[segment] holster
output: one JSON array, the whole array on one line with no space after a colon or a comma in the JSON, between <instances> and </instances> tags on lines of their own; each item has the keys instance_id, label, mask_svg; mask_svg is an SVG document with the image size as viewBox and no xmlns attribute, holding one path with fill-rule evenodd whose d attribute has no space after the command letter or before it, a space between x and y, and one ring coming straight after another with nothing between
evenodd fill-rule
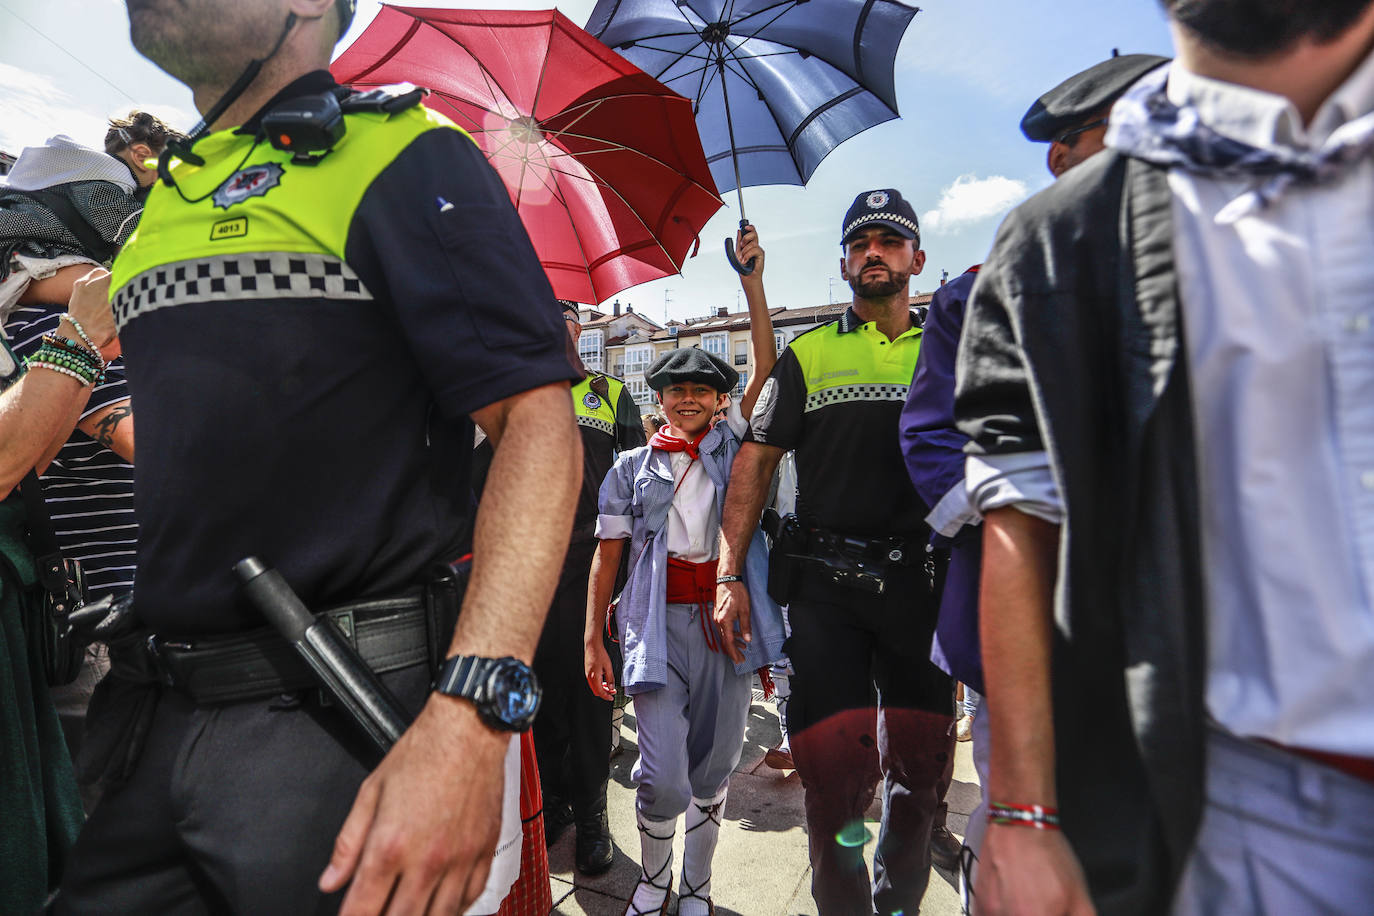
<instances>
[{"instance_id":1,"label":"holster","mask_svg":"<svg viewBox=\"0 0 1374 916\"><path fill-rule=\"evenodd\" d=\"M781 605L789 604L795 594L807 559L807 532L795 514L781 516L772 506L764 510L761 522L764 531L771 541L767 585L768 595Z\"/></svg>"},{"instance_id":2,"label":"holster","mask_svg":"<svg viewBox=\"0 0 1374 916\"><path fill-rule=\"evenodd\" d=\"M819 568L834 584L879 596L886 591L888 578L893 568L912 566L922 562L925 555L925 544L899 537L881 537L873 538L843 534L822 529L811 529L806 535L806 560Z\"/></svg>"},{"instance_id":3,"label":"holster","mask_svg":"<svg viewBox=\"0 0 1374 916\"><path fill-rule=\"evenodd\" d=\"M128 779L136 765L163 690L174 689L199 704L214 705L257 699L316 688L317 680L288 644L271 628L184 641L167 640L144 628L135 626L126 607L116 634L101 633L108 643L112 670L95 688L87 720L87 731L77 763L78 777L83 784L98 784L108 792ZM451 641L467 583L467 568L444 565L434 571L426 583L396 596L345 603L321 612L330 615L375 673L382 673L424 662L435 677Z\"/></svg>"}]
</instances>

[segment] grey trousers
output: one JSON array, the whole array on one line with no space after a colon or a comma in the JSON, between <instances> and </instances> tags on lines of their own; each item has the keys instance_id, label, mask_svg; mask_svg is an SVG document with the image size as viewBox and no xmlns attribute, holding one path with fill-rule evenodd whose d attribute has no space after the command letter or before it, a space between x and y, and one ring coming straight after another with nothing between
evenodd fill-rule
<instances>
[{"instance_id":1,"label":"grey trousers","mask_svg":"<svg viewBox=\"0 0 1374 916\"><path fill-rule=\"evenodd\" d=\"M631 773L637 787L636 807L642 816L656 820L674 819L686 811L692 797L712 798L725 786L740 758L751 697L752 675L737 675L728 656L708 649L695 605L669 604L667 610L668 681L665 687L633 695L640 756Z\"/></svg>"},{"instance_id":2,"label":"grey trousers","mask_svg":"<svg viewBox=\"0 0 1374 916\"><path fill-rule=\"evenodd\" d=\"M1175 916L1210 916L1214 914L1370 914L1374 907L1374 785L1313 761L1215 730L1208 734L1207 802L1196 846L1187 864L1174 907Z\"/></svg>"}]
</instances>

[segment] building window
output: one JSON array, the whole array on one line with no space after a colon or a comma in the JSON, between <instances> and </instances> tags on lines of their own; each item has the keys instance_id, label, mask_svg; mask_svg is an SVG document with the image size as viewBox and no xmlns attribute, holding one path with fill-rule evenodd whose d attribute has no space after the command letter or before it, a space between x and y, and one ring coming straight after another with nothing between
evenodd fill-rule
<instances>
[{"instance_id":1,"label":"building window","mask_svg":"<svg viewBox=\"0 0 1374 916\"><path fill-rule=\"evenodd\" d=\"M733 400L737 401L743 396L745 388L747 387L749 375L747 370L741 370L739 373L739 379L731 394Z\"/></svg>"},{"instance_id":2,"label":"building window","mask_svg":"<svg viewBox=\"0 0 1374 916\"><path fill-rule=\"evenodd\" d=\"M604 371L604 353L603 346L604 332L600 329L583 331L578 340L578 354L585 366L589 369L595 371Z\"/></svg>"},{"instance_id":3,"label":"building window","mask_svg":"<svg viewBox=\"0 0 1374 916\"><path fill-rule=\"evenodd\" d=\"M650 343L644 345L626 346L624 352L624 378L637 404L643 405L649 402L651 392L644 380L644 373L653 360L653 347Z\"/></svg>"},{"instance_id":4,"label":"building window","mask_svg":"<svg viewBox=\"0 0 1374 916\"><path fill-rule=\"evenodd\" d=\"M744 366L748 364L748 340L737 340L734 345L734 366Z\"/></svg>"},{"instance_id":5,"label":"building window","mask_svg":"<svg viewBox=\"0 0 1374 916\"><path fill-rule=\"evenodd\" d=\"M707 352L724 360L728 360L728 333L710 333L702 335L702 348Z\"/></svg>"},{"instance_id":6,"label":"building window","mask_svg":"<svg viewBox=\"0 0 1374 916\"><path fill-rule=\"evenodd\" d=\"M775 331L774 335L775 339L775 348L776 354L780 355L787 345L787 341L785 332L779 331Z\"/></svg>"}]
</instances>

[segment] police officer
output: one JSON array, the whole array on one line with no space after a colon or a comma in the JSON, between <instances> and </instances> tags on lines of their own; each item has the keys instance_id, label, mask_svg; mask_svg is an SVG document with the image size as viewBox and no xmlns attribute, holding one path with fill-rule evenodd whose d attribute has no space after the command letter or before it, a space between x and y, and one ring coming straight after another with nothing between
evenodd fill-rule
<instances>
[{"instance_id":1,"label":"police officer","mask_svg":"<svg viewBox=\"0 0 1374 916\"><path fill-rule=\"evenodd\" d=\"M570 531L580 465L568 385L575 379L555 300L502 183L467 136L403 92L349 98L323 69L353 10L347 0L150 1L129 4L134 46L192 89L211 131L167 159L138 230L116 260L111 288L133 396L139 407L134 504L143 524L134 592L144 631L121 649L93 702L91 719L125 723L121 736L147 735L140 747L119 746L105 772L114 783L79 837L57 912L462 912L495 912L518 867L518 744L511 735L531 723L539 691L528 668ZM239 591L230 567L252 553L276 567L311 609L337 607L335 621L416 720L381 761L336 704L326 705L292 673L291 658ZM429 570L454 557L471 501L468 481L475 419L496 447L476 527L471 582L451 639L439 626L449 590L429 583Z\"/></svg>"},{"instance_id":2,"label":"police officer","mask_svg":"<svg viewBox=\"0 0 1374 916\"><path fill-rule=\"evenodd\" d=\"M572 390L574 409L582 443L582 482L571 541L545 629L536 652L534 668L547 692L535 722L534 736L544 797L546 839L551 845L570 820L576 824L576 866L582 874L599 875L611 867L614 852L606 815L606 796L610 765L608 746L613 704L587 691L583 671L585 609L591 558L596 546L595 529L599 488L618 453L644 445L646 439L640 413L622 380L588 370ZM581 332L577 304L562 299L564 321L574 347Z\"/></svg>"},{"instance_id":3,"label":"police officer","mask_svg":"<svg viewBox=\"0 0 1374 916\"><path fill-rule=\"evenodd\" d=\"M790 601L791 634L786 649L795 671L787 717L794 761L803 781L813 876L812 890L821 914L917 912L929 877L931 834L952 749L952 682L928 661L936 611L923 551L929 536L924 507L907 477L897 438L897 421L913 374L922 333L909 309L909 281L925 264L915 212L897 190L883 188L858 195L841 223L842 274L853 290L852 304L839 319L797 337L779 359L751 416L751 428L737 458L724 512L719 572L723 578L737 573L749 533L759 517L774 470L785 451L796 452L798 525L787 550L774 550L774 563L802 554L788 589L770 574L773 597ZM880 766L884 782L884 812L871 889L863 857L863 812L872 798ZM718 588L716 617L723 627L748 629L749 597L737 582ZM880 701L877 717L870 698L875 686Z\"/></svg>"}]
</instances>

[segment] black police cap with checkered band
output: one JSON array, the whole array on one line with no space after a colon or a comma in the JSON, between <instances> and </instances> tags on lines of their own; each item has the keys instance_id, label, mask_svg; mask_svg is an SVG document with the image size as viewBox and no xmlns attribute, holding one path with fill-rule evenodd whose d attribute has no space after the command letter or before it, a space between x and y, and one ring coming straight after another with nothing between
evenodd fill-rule
<instances>
[{"instance_id":1,"label":"black police cap with checkered band","mask_svg":"<svg viewBox=\"0 0 1374 916\"><path fill-rule=\"evenodd\" d=\"M896 189L878 189L860 193L856 198L847 212L842 223L841 245L845 245L856 232L875 223L891 228L906 239L919 239L919 227L915 211Z\"/></svg>"}]
</instances>

